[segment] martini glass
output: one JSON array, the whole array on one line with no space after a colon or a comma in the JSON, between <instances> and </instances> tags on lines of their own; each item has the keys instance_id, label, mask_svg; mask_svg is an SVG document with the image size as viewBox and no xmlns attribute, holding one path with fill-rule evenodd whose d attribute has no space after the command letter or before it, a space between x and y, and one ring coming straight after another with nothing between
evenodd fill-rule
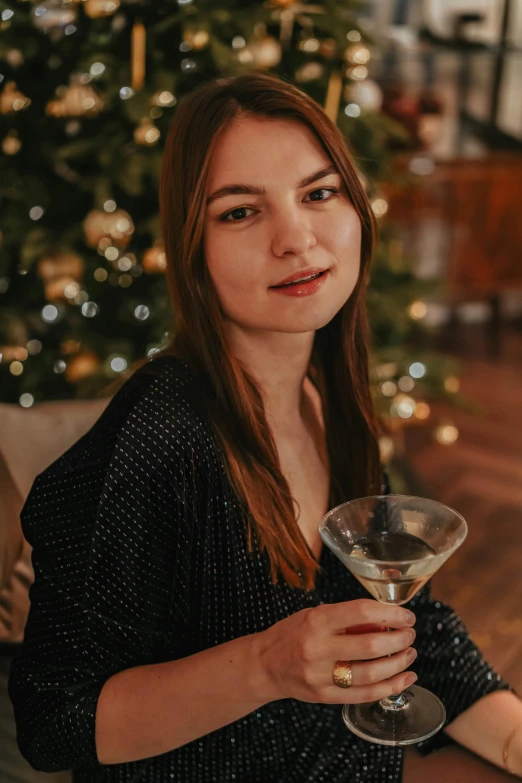
<instances>
[{"instance_id":1,"label":"martini glass","mask_svg":"<svg viewBox=\"0 0 522 783\"><path fill-rule=\"evenodd\" d=\"M376 600L393 605L404 605L414 596L465 540L468 526L460 513L437 501L413 496L391 495L363 497L345 503L329 511L321 521L319 531L322 540L334 553ZM388 745L409 745L426 739L441 729L446 719L446 711L440 699L428 690L413 684L401 693L370 703L344 705L342 715L347 726L355 735L374 743Z\"/></svg>"}]
</instances>

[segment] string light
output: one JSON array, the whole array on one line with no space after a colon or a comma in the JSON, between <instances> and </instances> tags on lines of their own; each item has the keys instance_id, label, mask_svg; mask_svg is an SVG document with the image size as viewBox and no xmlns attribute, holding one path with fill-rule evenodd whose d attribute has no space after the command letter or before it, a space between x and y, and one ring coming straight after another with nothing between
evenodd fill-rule
<instances>
[{"instance_id":1,"label":"string light","mask_svg":"<svg viewBox=\"0 0 522 783\"><path fill-rule=\"evenodd\" d=\"M118 258L119 254L119 252L117 248L111 245L107 247L104 253L105 258L110 261L114 261Z\"/></svg>"},{"instance_id":2,"label":"string light","mask_svg":"<svg viewBox=\"0 0 522 783\"><path fill-rule=\"evenodd\" d=\"M377 218L382 217L388 210L388 203L385 199L381 198L377 198L371 202L372 210Z\"/></svg>"},{"instance_id":3,"label":"string light","mask_svg":"<svg viewBox=\"0 0 522 783\"><path fill-rule=\"evenodd\" d=\"M170 91L164 90L154 96L152 100L159 106L165 107L169 107L175 105L177 101L174 95Z\"/></svg>"},{"instance_id":4,"label":"string light","mask_svg":"<svg viewBox=\"0 0 522 783\"><path fill-rule=\"evenodd\" d=\"M422 378L426 374L427 368L423 363L419 362L415 362L410 365L409 369L409 373L412 378Z\"/></svg>"},{"instance_id":5,"label":"string light","mask_svg":"<svg viewBox=\"0 0 522 783\"><path fill-rule=\"evenodd\" d=\"M454 425L450 424L443 424L436 428L434 434L436 439L440 444L445 445L451 445L456 442L459 436L459 431Z\"/></svg>"},{"instance_id":6,"label":"string light","mask_svg":"<svg viewBox=\"0 0 522 783\"><path fill-rule=\"evenodd\" d=\"M66 369L66 363L61 358L54 363L53 370L56 374L62 374Z\"/></svg>"},{"instance_id":7,"label":"string light","mask_svg":"<svg viewBox=\"0 0 522 783\"><path fill-rule=\"evenodd\" d=\"M402 376L398 382L398 386L401 391L406 392L410 392L414 388L415 384L414 380L409 376Z\"/></svg>"},{"instance_id":8,"label":"string light","mask_svg":"<svg viewBox=\"0 0 522 783\"><path fill-rule=\"evenodd\" d=\"M36 221L38 220L43 216L44 212L43 208L39 206L36 206L31 208L29 212L29 216L32 220Z\"/></svg>"},{"instance_id":9,"label":"string light","mask_svg":"<svg viewBox=\"0 0 522 783\"><path fill-rule=\"evenodd\" d=\"M99 76L105 72L106 68L106 66L101 62L96 62L91 65L91 66L89 70L91 75L94 76Z\"/></svg>"},{"instance_id":10,"label":"string light","mask_svg":"<svg viewBox=\"0 0 522 783\"><path fill-rule=\"evenodd\" d=\"M377 374L379 378L390 378L396 375L398 371L397 363L393 362L388 362L380 365L377 369Z\"/></svg>"},{"instance_id":11,"label":"string light","mask_svg":"<svg viewBox=\"0 0 522 783\"><path fill-rule=\"evenodd\" d=\"M408 311L411 318L415 320L419 320L423 319L426 315L428 310L426 303L421 301L414 301L409 307Z\"/></svg>"},{"instance_id":12,"label":"string light","mask_svg":"<svg viewBox=\"0 0 522 783\"><path fill-rule=\"evenodd\" d=\"M59 313L58 308L54 305L47 305L43 307L41 312L41 316L44 321L48 323L51 323L57 320Z\"/></svg>"},{"instance_id":13,"label":"string light","mask_svg":"<svg viewBox=\"0 0 522 783\"><path fill-rule=\"evenodd\" d=\"M361 107L355 103L350 103L345 107L344 111L347 116L354 118L359 117L361 113Z\"/></svg>"},{"instance_id":14,"label":"string light","mask_svg":"<svg viewBox=\"0 0 522 783\"><path fill-rule=\"evenodd\" d=\"M107 361L109 366L112 371L116 373L120 373L127 369L128 363L126 359L120 355L111 355Z\"/></svg>"},{"instance_id":15,"label":"string light","mask_svg":"<svg viewBox=\"0 0 522 783\"><path fill-rule=\"evenodd\" d=\"M418 402L416 408L414 415L416 419L423 420L427 419L431 414L431 409L428 403L422 402Z\"/></svg>"},{"instance_id":16,"label":"string light","mask_svg":"<svg viewBox=\"0 0 522 783\"><path fill-rule=\"evenodd\" d=\"M315 38L307 38L299 43L300 50L306 52L310 53L314 53L318 51L320 46L319 40Z\"/></svg>"},{"instance_id":17,"label":"string light","mask_svg":"<svg viewBox=\"0 0 522 783\"><path fill-rule=\"evenodd\" d=\"M383 396L393 397L397 391L397 387L395 383L391 381L387 381L381 385L381 389Z\"/></svg>"},{"instance_id":18,"label":"string light","mask_svg":"<svg viewBox=\"0 0 522 783\"><path fill-rule=\"evenodd\" d=\"M42 350L43 346L40 340L36 339L30 339L26 344L26 349L30 355L35 355L39 354Z\"/></svg>"},{"instance_id":19,"label":"string light","mask_svg":"<svg viewBox=\"0 0 522 783\"><path fill-rule=\"evenodd\" d=\"M454 376L450 376L445 379L444 386L445 390L450 393L457 393L460 388L460 380Z\"/></svg>"},{"instance_id":20,"label":"string light","mask_svg":"<svg viewBox=\"0 0 522 783\"><path fill-rule=\"evenodd\" d=\"M367 78L368 74L368 68L362 65L358 65L348 70L348 74L349 78L356 80L363 80Z\"/></svg>"},{"instance_id":21,"label":"string light","mask_svg":"<svg viewBox=\"0 0 522 783\"><path fill-rule=\"evenodd\" d=\"M120 271L126 272L132 267L132 263L130 258L127 256L122 256L118 261L117 266Z\"/></svg>"},{"instance_id":22,"label":"string light","mask_svg":"<svg viewBox=\"0 0 522 783\"><path fill-rule=\"evenodd\" d=\"M150 316L150 311L147 306L142 304L137 306L134 311L135 317L139 320L145 320Z\"/></svg>"},{"instance_id":23,"label":"string light","mask_svg":"<svg viewBox=\"0 0 522 783\"><path fill-rule=\"evenodd\" d=\"M391 405L390 411L392 415L396 415L404 419L412 417L416 408L416 401L412 398L406 395L398 394Z\"/></svg>"},{"instance_id":24,"label":"string light","mask_svg":"<svg viewBox=\"0 0 522 783\"><path fill-rule=\"evenodd\" d=\"M81 308L82 315L88 318L91 318L97 315L99 311L99 307L96 303L92 301L88 301L83 304Z\"/></svg>"}]
</instances>

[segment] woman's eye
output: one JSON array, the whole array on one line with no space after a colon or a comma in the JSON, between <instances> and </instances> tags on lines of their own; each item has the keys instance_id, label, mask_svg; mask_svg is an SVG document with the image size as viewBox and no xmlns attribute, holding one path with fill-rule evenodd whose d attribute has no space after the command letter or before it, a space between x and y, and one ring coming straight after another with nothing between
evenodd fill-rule
<instances>
[{"instance_id":1,"label":"woman's eye","mask_svg":"<svg viewBox=\"0 0 522 783\"><path fill-rule=\"evenodd\" d=\"M248 216L240 216L236 219L229 220L230 217L248 211L252 211L251 208L245 207L238 207L219 217L221 222L237 222L235 223L243 222ZM336 188L321 188L312 191L306 195L309 196L313 196L314 194L327 192L333 194L331 197L323 198L318 201L314 199L313 203L320 203L331 200L332 197L339 192Z\"/></svg>"},{"instance_id":2,"label":"woman's eye","mask_svg":"<svg viewBox=\"0 0 522 783\"><path fill-rule=\"evenodd\" d=\"M236 208L225 214L220 217L220 221L225 222L241 222L244 218L240 218L237 220L228 220L229 217L237 213L243 213L251 208L243 207L239 207L241 208Z\"/></svg>"},{"instance_id":3,"label":"woman's eye","mask_svg":"<svg viewBox=\"0 0 522 783\"><path fill-rule=\"evenodd\" d=\"M308 195L312 195L316 193L321 193L328 192L333 194L337 194L338 190L334 188L322 188L310 192ZM325 201L330 200L330 197L326 198L321 199L321 201Z\"/></svg>"}]
</instances>

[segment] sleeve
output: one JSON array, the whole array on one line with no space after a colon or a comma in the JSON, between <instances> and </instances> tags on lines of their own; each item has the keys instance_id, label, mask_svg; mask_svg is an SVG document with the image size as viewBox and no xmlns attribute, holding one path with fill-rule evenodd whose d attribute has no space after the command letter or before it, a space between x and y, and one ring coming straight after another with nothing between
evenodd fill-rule
<instances>
[{"instance_id":1,"label":"sleeve","mask_svg":"<svg viewBox=\"0 0 522 783\"><path fill-rule=\"evenodd\" d=\"M409 603L408 607L416 614L417 620L415 628L417 633L415 646L419 655L410 668L418 674L417 684L431 691L439 697L445 706L447 714L445 726L449 724L482 697L497 690L514 690L487 662L478 647L473 643L463 622L451 607L433 598L429 581ZM442 730L415 746L422 755L427 755L437 749L457 743ZM391 492L388 473L383 471L383 495Z\"/></svg>"},{"instance_id":2,"label":"sleeve","mask_svg":"<svg viewBox=\"0 0 522 783\"><path fill-rule=\"evenodd\" d=\"M30 591L31 604L22 647L11 666L8 691L13 702L19 750L32 767L45 772L99 766L95 742L95 718L98 698L106 681L118 671L165 660L164 645L174 594L181 606L189 597L176 593L189 580L177 578L181 568L189 568L189 545L193 515L193 467L190 451L169 431L169 418L157 389L143 395L134 405L108 446L106 428L99 428L98 436L75 444L75 459L61 458L62 469L46 470L36 478L22 512L23 533L31 545L35 579ZM105 449L111 452L102 462L92 455Z\"/></svg>"}]
</instances>

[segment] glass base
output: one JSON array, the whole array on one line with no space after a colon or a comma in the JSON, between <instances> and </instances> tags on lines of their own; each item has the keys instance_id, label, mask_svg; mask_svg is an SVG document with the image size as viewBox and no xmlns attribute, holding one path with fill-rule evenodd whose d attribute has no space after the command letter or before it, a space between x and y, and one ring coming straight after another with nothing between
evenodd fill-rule
<instances>
[{"instance_id":1,"label":"glass base","mask_svg":"<svg viewBox=\"0 0 522 783\"><path fill-rule=\"evenodd\" d=\"M344 705L342 712L343 720L348 728L356 735L373 743L393 746L414 744L430 737L441 729L446 719L446 710L439 698L425 688L414 685L407 688L402 694L404 706L398 709L385 709L380 701L368 703Z\"/></svg>"}]
</instances>

